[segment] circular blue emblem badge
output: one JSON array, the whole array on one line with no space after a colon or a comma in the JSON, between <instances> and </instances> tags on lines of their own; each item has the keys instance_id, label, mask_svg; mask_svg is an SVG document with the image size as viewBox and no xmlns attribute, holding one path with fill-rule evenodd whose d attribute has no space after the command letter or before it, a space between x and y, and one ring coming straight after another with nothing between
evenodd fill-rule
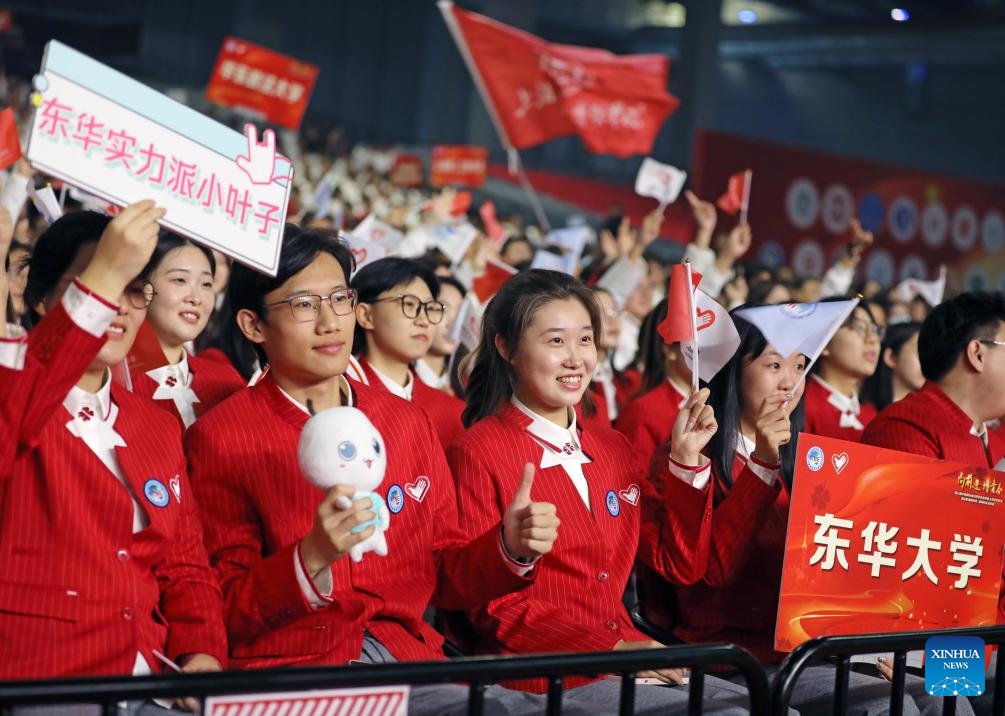
<instances>
[{"instance_id":1,"label":"circular blue emblem badge","mask_svg":"<svg viewBox=\"0 0 1005 716\"><path fill-rule=\"evenodd\" d=\"M387 495L387 503L389 511L393 514L397 514L400 513L404 506L404 494L401 486L397 484L393 484L389 489Z\"/></svg>"},{"instance_id":2,"label":"circular blue emblem badge","mask_svg":"<svg viewBox=\"0 0 1005 716\"><path fill-rule=\"evenodd\" d=\"M620 513L620 502L615 490L609 490L605 500L606 506L609 512L612 516L617 517Z\"/></svg>"},{"instance_id":3,"label":"circular blue emblem badge","mask_svg":"<svg viewBox=\"0 0 1005 716\"><path fill-rule=\"evenodd\" d=\"M145 482L143 489L144 494L148 501L155 506L161 508L166 507L169 503L170 498L169 493L165 485L161 482L155 479L150 479Z\"/></svg>"},{"instance_id":4,"label":"circular blue emblem badge","mask_svg":"<svg viewBox=\"0 0 1005 716\"><path fill-rule=\"evenodd\" d=\"M820 470L824 464L824 452L820 447L814 446L809 449L806 456L806 462L807 466L810 470L815 472Z\"/></svg>"}]
</instances>

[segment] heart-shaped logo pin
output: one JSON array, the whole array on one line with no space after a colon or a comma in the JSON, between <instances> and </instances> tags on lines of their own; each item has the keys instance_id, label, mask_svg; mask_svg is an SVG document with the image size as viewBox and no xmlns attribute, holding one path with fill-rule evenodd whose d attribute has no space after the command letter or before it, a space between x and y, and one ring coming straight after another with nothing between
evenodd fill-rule
<instances>
[{"instance_id":1,"label":"heart-shaped logo pin","mask_svg":"<svg viewBox=\"0 0 1005 716\"><path fill-rule=\"evenodd\" d=\"M169 485L176 498L179 502L181 501L180 494L181 484L179 475L176 475L169 481Z\"/></svg>"},{"instance_id":2,"label":"heart-shaped logo pin","mask_svg":"<svg viewBox=\"0 0 1005 716\"><path fill-rule=\"evenodd\" d=\"M715 323L716 318L713 310L702 310L698 309L696 316L696 326L698 331L700 331L710 327Z\"/></svg>"},{"instance_id":3,"label":"heart-shaped logo pin","mask_svg":"<svg viewBox=\"0 0 1005 716\"><path fill-rule=\"evenodd\" d=\"M428 491L430 484L429 478L423 475L418 477L413 483L407 483L405 486L405 492L412 498L418 502L422 502Z\"/></svg>"},{"instance_id":4,"label":"heart-shaped logo pin","mask_svg":"<svg viewBox=\"0 0 1005 716\"><path fill-rule=\"evenodd\" d=\"M849 461L849 457L847 453L843 452L832 456L832 464L835 470L836 474L840 474L847 465Z\"/></svg>"},{"instance_id":5,"label":"heart-shaped logo pin","mask_svg":"<svg viewBox=\"0 0 1005 716\"><path fill-rule=\"evenodd\" d=\"M633 506L636 506L639 500L640 492L638 485L632 484L626 489L619 492L620 498Z\"/></svg>"}]
</instances>

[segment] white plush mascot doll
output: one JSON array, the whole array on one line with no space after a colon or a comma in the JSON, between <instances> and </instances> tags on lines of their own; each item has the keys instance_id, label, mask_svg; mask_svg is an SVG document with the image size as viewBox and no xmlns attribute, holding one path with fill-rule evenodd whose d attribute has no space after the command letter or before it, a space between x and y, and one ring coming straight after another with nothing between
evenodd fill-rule
<instances>
[{"instance_id":1,"label":"white plush mascot doll","mask_svg":"<svg viewBox=\"0 0 1005 716\"><path fill-rule=\"evenodd\" d=\"M350 557L355 562L361 562L364 553L374 551L381 556L387 556L387 544L384 532L390 525L389 512L382 497L374 491L382 481L385 474L387 462L385 447L382 437L362 411L352 407L337 407L324 410L312 416L305 425L299 441L298 454L301 471L311 483L325 491L338 484L353 485L356 490L352 500L371 498L376 519L358 525L351 530L357 534L372 525L376 528L373 535L350 549ZM341 496L335 504L342 509L351 508L351 501Z\"/></svg>"}]
</instances>

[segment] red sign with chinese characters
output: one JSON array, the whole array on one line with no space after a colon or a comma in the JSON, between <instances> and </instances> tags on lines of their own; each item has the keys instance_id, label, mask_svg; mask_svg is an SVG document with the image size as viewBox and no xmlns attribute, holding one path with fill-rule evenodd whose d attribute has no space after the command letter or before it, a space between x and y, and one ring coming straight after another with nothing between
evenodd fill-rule
<instances>
[{"instance_id":1,"label":"red sign with chinese characters","mask_svg":"<svg viewBox=\"0 0 1005 716\"><path fill-rule=\"evenodd\" d=\"M1002 581L1002 552L1005 541L1005 523L1002 508L1005 473L801 433L791 498L775 642L778 651L789 651L810 638L829 635L895 632L995 624Z\"/></svg>"},{"instance_id":2,"label":"red sign with chinese characters","mask_svg":"<svg viewBox=\"0 0 1005 716\"><path fill-rule=\"evenodd\" d=\"M268 122L291 129L299 128L318 74L318 67L234 37L226 37L223 43L206 91L208 101L225 106L249 110L264 117Z\"/></svg>"},{"instance_id":3,"label":"red sign with chinese characters","mask_svg":"<svg viewBox=\"0 0 1005 716\"><path fill-rule=\"evenodd\" d=\"M389 172L389 179L395 186L407 188L421 187L423 183L423 165L421 156L412 154L398 153L396 156Z\"/></svg>"},{"instance_id":4,"label":"red sign with chinese characters","mask_svg":"<svg viewBox=\"0 0 1005 716\"><path fill-rule=\"evenodd\" d=\"M430 185L434 187L453 185L472 187L480 187L484 184L486 176L488 151L485 147L462 145L441 145L433 147L430 171Z\"/></svg>"}]
</instances>

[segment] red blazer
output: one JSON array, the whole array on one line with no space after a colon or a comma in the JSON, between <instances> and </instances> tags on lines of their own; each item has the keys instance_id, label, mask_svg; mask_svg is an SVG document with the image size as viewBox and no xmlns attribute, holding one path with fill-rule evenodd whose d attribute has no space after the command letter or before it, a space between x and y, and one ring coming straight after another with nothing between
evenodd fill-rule
<instances>
[{"instance_id":1,"label":"red blazer","mask_svg":"<svg viewBox=\"0 0 1005 716\"><path fill-rule=\"evenodd\" d=\"M996 430L988 430L988 447L986 451L981 439L970 433L974 421L936 384L927 380L923 387L884 409L867 427L862 439L865 444L977 466L984 465L993 468L1005 455L1005 442ZM1005 565L1003 565L1003 576L998 609L998 623L1005 623Z\"/></svg>"},{"instance_id":2,"label":"red blazer","mask_svg":"<svg viewBox=\"0 0 1005 716\"><path fill-rule=\"evenodd\" d=\"M603 387L600 383L595 381L590 383L589 390L595 410L593 415L589 417L585 416L581 403L576 405L577 420L584 430L611 429L611 422L608 416L608 406Z\"/></svg>"},{"instance_id":3,"label":"red blazer","mask_svg":"<svg viewBox=\"0 0 1005 716\"><path fill-rule=\"evenodd\" d=\"M673 425L679 411L679 405L685 397L666 379L658 386L629 402L623 409L616 422L615 428L624 435L635 450L641 467L647 471L651 461L659 446L670 439Z\"/></svg>"},{"instance_id":4,"label":"red blazer","mask_svg":"<svg viewBox=\"0 0 1005 716\"><path fill-rule=\"evenodd\" d=\"M230 395L244 387L246 383L231 365L196 355L188 354L188 361L193 380L192 389L200 400L193 406L197 417L201 415ZM134 393L152 399L158 386L156 382L145 373L140 373L131 376ZM154 402L175 416L184 430L184 423L172 399L162 399Z\"/></svg>"},{"instance_id":5,"label":"red blazer","mask_svg":"<svg viewBox=\"0 0 1005 716\"><path fill-rule=\"evenodd\" d=\"M691 534L707 535L707 570L697 584L676 586L677 614L675 635L687 643L733 642L749 650L763 662L780 662L785 655L774 651L773 640L782 569L789 497L787 490L778 481L771 487L758 478L738 457L733 466L735 481L731 489L714 471L710 483L704 490L698 490L673 476L662 475L654 469L650 474L654 489L664 495L666 508L681 519L694 519L695 514L703 514L711 529L704 531L691 529ZM660 614L661 604L650 604L645 608L657 614L660 622L673 622L673 615ZM703 513L697 508L714 493L714 508ZM668 454L669 444L663 444L654 463Z\"/></svg>"},{"instance_id":6,"label":"red blazer","mask_svg":"<svg viewBox=\"0 0 1005 716\"><path fill-rule=\"evenodd\" d=\"M532 499L556 504L561 525L553 550L542 558L536 567L536 581L521 592L501 596L468 612L478 636L477 652L515 654L539 652L611 650L618 641L649 639L634 627L621 599L634 563L643 515L644 474L635 468L628 443L611 429L580 432L582 449L593 461L582 466L588 484L592 512L587 510L573 483L561 466L537 468ZM524 429L532 421L516 407L508 403L499 414L480 420L448 449L448 457L457 485L461 527L470 538L496 525L518 489L524 464L540 465L543 448ZM682 580L694 579L704 568L704 555L690 555L686 552L670 554L660 564ZM547 687L540 679L517 682L518 688L542 693ZM664 535L671 529L664 521L648 527ZM588 678L568 679L568 687L590 682ZM650 541L647 551L659 548ZM694 534L693 543L702 541Z\"/></svg>"},{"instance_id":7,"label":"red blazer","mask_svg":"<svg viewBox=\"0 0 1005 716\"><path fill-rule=\"evenodd\" d=\"M308 416L282 393L269 373L256 385L236 393L191 425L185 437L192 478L203 511L208 551L223 588L225 619L230 639L231 665L244 668L299 664L336 664L359 658L364 630L369 631L400 660L441 659L443 638L422 619L429 602L450 609L465 609L530 583L507 568L499 551L499 527L496 523L468 544L456 527L456 501L452 479L430 423L423 411L385 391L351 382L355 403L383 435L389 454L387 472L379 490L391 510L387 558L368 553L358 565L346 557L332 564L333 604L315 611L298 586L294 564L296 544L311 530L323 493L301 476L297 458L298 437Z\"/></svg>"},{"instance_id":8,"label":"red blazer","mask_svg":"<svg viewBox=\"0 0 1005 716\"><path fill-rule=\"evenodd\" d=\"M621 374L620 378L615 381L616 387L617 401L620 406L626 406L635 396L635 395L642 386L644 378L641 372L635 368L628 368Z\"/></svg>"},{"instance_id":9,"label":"red blazer","mask_svg":"<svg viewBox=\"0 0 1005 716\"><path fill-rule=\"evenodd\" d=\"M829 390L808 376L806 380L805 395L805 419L804 432L852 442L860 442L863 430L852 427L840 427L841 412L828 402L830 395ZM858 420L865 428L877 414L876 406L864 401L860 406Z\"/></svg>"},{"instance_id":10,"label":"red blazer","mask_svg":"<svg viewBox=\"0 0 1005 716\"><path fill-rule=\"evenodd\" d=\"M438 389L427 385L411 370L412 390L412 402L423 410L431 421L444 449L464 430L461 415L465 405L463 401ZM371 388L391 394L364 356L360 356L358 360Z\"/></svg>"},{"instance_id":11,"label":"red blazer","mask_svg":"<svg viewBox=\"0 0 1005 716\"><path fill-rule=\"evenodd\" d=\"M4 654L0 661L0 678L9 679L132 673L138 651L154 671L164 668L151 652L156 649L175 659L186 653L208 653L226 664L226 646L221 614L221 595L205 554L196 505L186 474L180 431L175 421L151 402L112 385L112 399L119 409L115 427L128 446L115 449L121 468L149 518L149 527L133 534L133 500L121 483L87 447L64 427L71 417L61 403L104 343L76 326L60 305L29 335L29 354L24 371L4 371L0 379L3 396L0 429L16 447L14 459L0 466L0 625ZM155 478L169 496L166 506L156 507L144 497L144 485Z\"/></svg>"}]
</instances>

